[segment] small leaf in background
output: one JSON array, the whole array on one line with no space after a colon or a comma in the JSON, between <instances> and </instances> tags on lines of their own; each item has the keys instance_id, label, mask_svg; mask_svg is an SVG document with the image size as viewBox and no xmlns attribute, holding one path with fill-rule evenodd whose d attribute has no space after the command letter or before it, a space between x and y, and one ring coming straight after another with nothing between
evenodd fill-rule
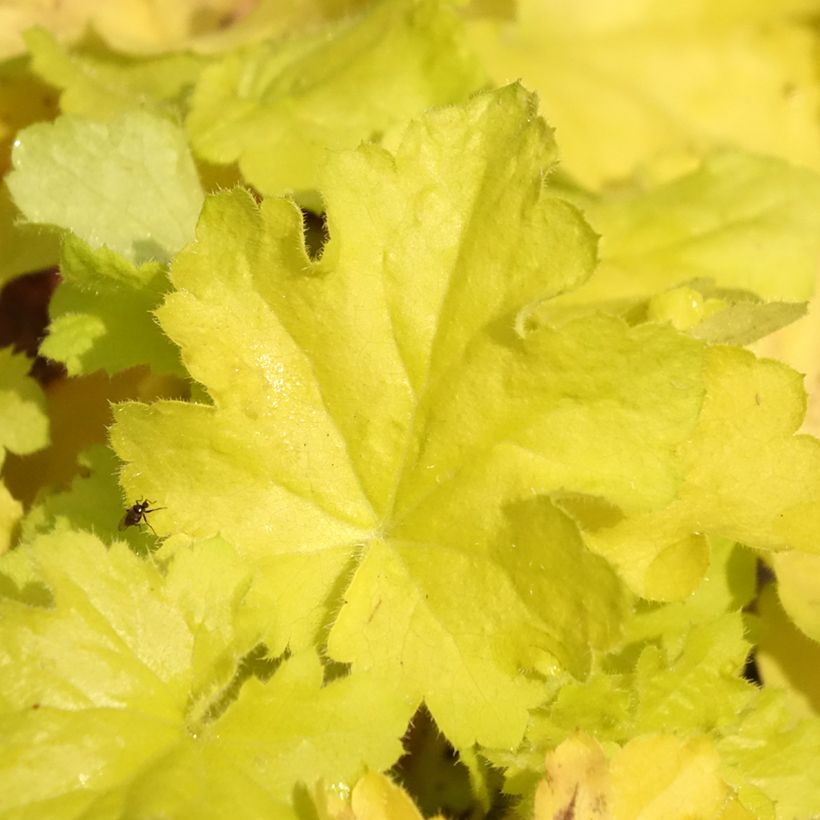
<instances>
[{"instance_id":1,"label":"small leaf in background","mask_svg":"<svg viewBox=\"0 0 820 820\"><path fill-rule=\"evenodd\" d=\"M402 0L377 3L358 17L284 42L265 43L229 56L204 71L193 96L187 127L197 156L214 163L238 162L245 179L262 193L307 192L317 188L321 168L330 155L344 148L352 148L430 107L461 101L485 82L483 72L462 43L458 18L444 3ZM308 204L320 211L322 205L313 195Z\"/></svg>"},{"instance_id":2,"label":"small leaf in background","mask_svg":"<svg viewBox=\"0 0 820 820\"><path fill-rule=\"evenodd\" d=\"M138 265L151 260L165 262L192 238L203 195L186 142L180 129L165 119L149 113L132 111L105 124L65 114L52 124L35 124L19 133L13 154L14 169L6 178L16 205L30 222L47 224L70 230L94 249L105 246Z\"/></svg>"},{"instance_id":3,"label":"small leaf in background","mask_svg":"<svg viewBox=\"0 0 820 820\"><path fill-rule=\"evenodd\" d=\"M692 335L711 344L723 344L743 346L748 345L777 331L806 315L807 303L770 302L757 304L755 300L748 300L726 305L726 307L704 318L692 331Z\"/></svg>"},{"instance_id":4,"label":"small leaf in background","mask_svg":"<svg viewBox=\"0 0 820 820\"><path fill-rule=\"evenodd\" d=\"M60 263L61 282L49 306L51 321L48 332L40 347L41 354L65 364L69 375L87 374L101 369L112 374L146 363L154 372L183 375L178 352L157 325L153 312L170 286L165 270L158 262L146 262L137 267L125 258L105 247L95 250L69 234L63 242Z\"/></svg>"},{"instance_id":5,"label":"small leaf in background","mask_svg":"<svg viewBox=\"0 0 820 820\"><path fill-rule=\"evenodd\" d=\"M64 113L84 115L99 120L107 120L137 108L147 108L172 114L183 92L193 86L206 61L188 53L171 54L152 57L129 57L112 51L71 48L60 43L54 35L43 29L37 28L27 32L25 36L26 45L31 56L31 67L33 72L52 86L62 90L59 99L60 110Z\"/></svg>"},{"instance_id":6,"label":"small leaf in background","mask_svg":"<svg viewBox=\"0 0 820 820\"><path fill-rule=\"evenodd\" d=\"M49 422L42 390L36 381L27 375L31 366L31 361L26 355L14 353L10 348L2 348L0 352L0 466L2 466L7 450L19 454L25 454L44 448L49 442Z\"/></svg>"},{"instance_id":7,"label":"small leaf in background","mask_svg":"<svg viewBox=\"0 0 820 820\"><path fill-rule=\"evenodd\" d=\"M729 144L760 154L770 154L820 170L820 130L815 113L820 95L816 72L813 31L802 21L800 4L761 2L752 10L749 3L645 4L639 8L612 0L594 0L568 5L558 0L519 0L517 20L500 22L478 19L469 23L470 39L497 84L517 79L538 92L545 117L557 130L564 157L564 168L584 185L596 189L637 176L657 179L676 175L706 153Z\"/></svg>"}]
</instances>

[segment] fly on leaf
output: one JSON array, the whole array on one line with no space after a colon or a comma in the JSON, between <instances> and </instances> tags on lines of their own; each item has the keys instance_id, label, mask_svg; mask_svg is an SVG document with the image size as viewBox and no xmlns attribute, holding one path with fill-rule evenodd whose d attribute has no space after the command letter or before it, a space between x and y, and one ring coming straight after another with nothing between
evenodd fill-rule
<instances>
[{"instance_id":1,"label":"fly on leaf","mask_svg":"<svg viewBox=\"0 0 820 820\"><path fill-rule=\"evenodd\" d=\"M149 509L149 505L154 502L144 499L133 504L126 512L119 525L119 529L123 530L131 526L136 526L143 522L150 528L156 537L157 534L146 517L148 514L166 508L157 508Z\"/></svg>"}]
</instances>

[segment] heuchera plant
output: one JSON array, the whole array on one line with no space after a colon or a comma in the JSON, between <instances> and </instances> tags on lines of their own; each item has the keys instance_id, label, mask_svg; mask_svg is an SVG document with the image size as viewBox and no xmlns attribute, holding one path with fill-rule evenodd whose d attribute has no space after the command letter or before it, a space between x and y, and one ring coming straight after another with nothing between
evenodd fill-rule
<instances>
[{"instance_id":1,"label":"heuchera plant","mask_svg":"<svg viewBox=\"0 0 820 820\"><path fill-rule=\"evenodd\" d=\"M813 769L820 742L820 442L802 428L808 399L799 372L745 348L792 323L813 339L807 312L820 257L820 145L813 32L798 17L805 3L705 4L625 15L617 2L523 2L518 9L417 0L343 4L191 1L165 12L127 0L106 5L76 2L52 16L9 2L0 98L10 162L0 197L1 279L58 266L60 278L39 354L63 365L65 375L41 388L22 354L0 349L0 739L0 818L419 818L426 816L553 818L808 818L820 812L820 782Z\"/></svg>"}]
</instances>

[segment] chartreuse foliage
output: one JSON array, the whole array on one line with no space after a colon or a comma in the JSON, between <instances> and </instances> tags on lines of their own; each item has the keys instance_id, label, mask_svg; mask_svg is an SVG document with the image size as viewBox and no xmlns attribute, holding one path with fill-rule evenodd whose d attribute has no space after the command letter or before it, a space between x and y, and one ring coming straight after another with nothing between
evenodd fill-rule
<instances>
[{"instance_id":1,"label":"chartreuse foliage","mask_svg":"<svg viewBox=\"0 0 820 820\"><path fill-rule=\"evenodd\" d=\"M534 714L524 746L517 753L487 752L493 760L507 770L508 788L523 795L525 807L534 801L537 818L548 808L566 808L577 785L579 795L576 810L589 803L598 807L593 817L634 817L646 810L648 817L689 817L700 799L719 808L701 808L699 816L732 817L808 817L820 803L820 792L814 778L805 779L803 772L820 737L820 720L792 710L791 699L778 692L763 692L738 677L749 648L738 607L751 597L749 553L717 541L707 583L684 604L645 607L628 623L623 647L603 658L586 682L564 681L547 704ZM539 784L537 774L547 753L547 783Z\"/></svg>"},{"instance_id":2,"label":"chartreuse foliage","mask_svg":"<svg viewBox=\"0 0 820 820\"><path fill-rule=\"evenodd\" d=\"M798 433L806 401L799 375L739 348L802 315L816 276L818 184L814 175L775 158L743 154L728 142L817 165L816 82L805 1L631 6L608 1L519 3L519 23L502 24L501 3L455 8L432 1L264 0L237 26L240 0L188 0L160 10L144 0L75 1L48 18L31 4L6 3L0 48L21 48L22 20L45 25L24 35L31 57L0 69L0 138L17 146L0 197L0 279L59 262L62 277L42 351L76 374L122 371L120 392L171 375L162 394L195 398L118 405L110 443L77 454L93 413L79 410L71 438L52 412L57 459L28 484L28 510L0 484L0 551L17 542L0 562L0 817L406 818L489 808L501 780L513 816L807 818L820 810L814 765L820 737L813 673L816 663L820 444ZM47 443L47 416L24 359L5 352L1 445L19 454ZM543 92L546 116L562 140L567 175L554 174L558 150L530 95L517 85L464 99L485 82L485 69L462 47L463 19L495 77L524 75ZM283 191L326 213L329 241L308 253L303 215ZM150 498L150 525L119 529L124 507ZM780 587L757 594L758 555L774 568ZM755 644L764 689L741 676ZM89 391L99 377L57 382L51 406L64 388ZM392 771L409 795L381 774L396 762L404 739L412 754ZM46 92L38 103L13 105L29 89ZM241 179L256 188L204 193Z\"/></svg>"},{"instance_id":3,"label":"chartreuse foliage","mask_svg":"<svg viewBox=\"0 0 820 820\"><path fill-rule=\"evenodd\" d=\"M195 244L177 256L170 272L175 289L157 312L162 327L179 346L187 369L207 389L213 404L160 403L119 407L111 442L127 464L121 478L130 496L159 497L166 508L153 519L159 530L201 537L222 533L260 572L259 592L281 615L265 638L274 647L301 646L326 634L330 657L352 664L352 676L374 672L386 688L426 702L443 732L457 744L515 745L544 689L526 670L588 672L592 649L613 643L629 597L616 574L584 545L605 556L634 590L657 599L681 597L697 587L709 563L708 535L722 535L768 549L816 549L820 462L816 441L793 437L804 406L799 381L788 369L731 348L710 348L662 323L627 324L616 317L588 316L551 327L528 306L584 282L594 261L594 240L575 209L542 189L542 173L553 162L553 143L523 90L513 86L429 116L407 128L393 154L372 145L338 156L323 181L331 237L318 262L306 256L299 211L285 199L256 203L241 190L207 199ZM748 650L734 619L735 673ZM732 704L730 687L718 684L719 701ZM647 680L662 667L647 654ZM640 725L658 727L652 710Z\"/></svg>"},{"instance_id":4,"label":"chartreuse foliage","mask_svg":"<svg viewBox=\"0 0 820 820\"><path fill-rule=\"evenodd\" d=\"M207 200L196 245L176 258L171 275L177 289L157 313L166 332L178 343L189 372L207 388L215 406L168 404L122 406L112 435L115 448L128 463L122 479L130 492L161 498L168 511L156 515L157 527L198 534L221 532L268 575L272 595L284 610L280 644L313 640L345 567L354 559L359 566L330 639L330 654L364 669L376 666L387 684L427 700L448 735L466 745L478 736L514 744L540 689L519 669L546 664L550 654L580 672L588 665L589 644L605 644L617 626L623 593L607 565L586 553L571 522L548 502L516 503L533 494L534 475L516 475L515 457L499 459L495 448L512 423L521 424L521 457L538 460L539 443L533 430L555 386L539 364L545 354L514 335L512 324L517 307L561 290L588 275L594 258L593 238L573 207L540 193L540 173L553 160L554 148L524 91L513 87L412 125L395 157L372 145L342 156L324 185L332 237L319 263L305 255L300 212L286 200L268 200L260 208L241 190ZM539 550L538 531L555 533L554 560L567 564L566 587L549 595L530 571ZM557 344L554 355L570 364L590 332L629 336L628 329L607 321L578 328ZM484 418L467 413L477 392L486 393ZM681 405L682 428L696 416L696 398ZM217 499L208 488L216 479L228 489ZM576 605L582 586L597 592ZM182 424L188 432L184 445L176 434ZM431 634L440 657L429 657ZM487 505L487 481L497 485ZM571 634L562 627L570 617L576 625ZM512 534L521 551L507 545Z\"/></svg>"}]
</instances>

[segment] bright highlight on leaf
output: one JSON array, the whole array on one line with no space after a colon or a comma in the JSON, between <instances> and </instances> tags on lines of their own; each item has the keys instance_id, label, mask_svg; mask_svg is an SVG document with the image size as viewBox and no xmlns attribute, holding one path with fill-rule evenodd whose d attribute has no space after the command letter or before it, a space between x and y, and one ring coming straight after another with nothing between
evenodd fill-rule
<instances>
[{"instance_id":1,"label":"bright highlight on leaf","mask_svg":"<svg viewBox=\"0 0 820 820\"><path fill-rule=\"evenodd\" d=\"M77 117L62 116L52 124L34 124L20 133L13 154L14 169L7 179L14 201L29 221L68 229L94 249L105 246L138 265L151 260L165 262L193 237L194 225L202 203L202 191L183 134L170 122L150 113L132 111L105 124Z\"/></svg>"}]
</instances>

